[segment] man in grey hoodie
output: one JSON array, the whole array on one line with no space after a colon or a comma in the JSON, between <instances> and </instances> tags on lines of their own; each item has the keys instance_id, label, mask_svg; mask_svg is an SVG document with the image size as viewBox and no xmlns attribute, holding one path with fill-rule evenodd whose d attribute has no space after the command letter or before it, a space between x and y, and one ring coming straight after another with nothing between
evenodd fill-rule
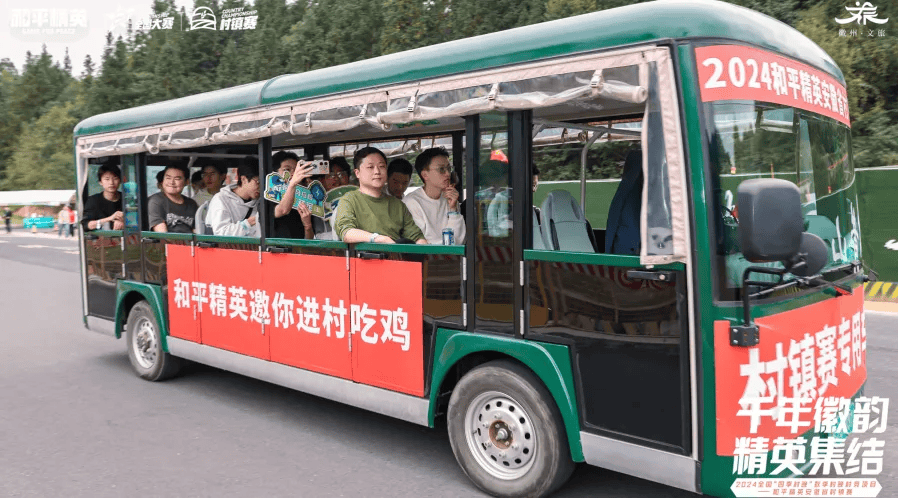
<instances>
[{"instance_id":1,"label":"man in grey hoodie","mask_svg":"<svg viewBox=\"0 0 898 498\"><path fill-rule=\"evenodd\" d=\"M221 189L211 200L204 222L212 227L214 235L257 237L261 237L261 230L258 221L258 211L257 206L260 193L260 185L258 173L258 165L255 158L246 158L244 162L237 168L238 182Z\"/></svg>"}]
</instances>

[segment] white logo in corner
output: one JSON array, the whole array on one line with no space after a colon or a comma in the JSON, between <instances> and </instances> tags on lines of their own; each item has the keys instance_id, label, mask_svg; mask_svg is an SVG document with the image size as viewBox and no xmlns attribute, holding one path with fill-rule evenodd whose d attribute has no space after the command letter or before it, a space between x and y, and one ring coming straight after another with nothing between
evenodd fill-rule
<instances>
[{"instance_id":1,"label":"white logo in corner","mask_svg":"<svg viewBox=\"0 0 898 498\"><path fill-rule=\"evenodd\" d=\"M210 7L197 7L192 13L190 19L190 30L207 29L216 30L216 16Z\"/></svg>"},{"instance_id":2,"label":"white logo in corner","mask_svg":"<svg viewBox=\"0 0 898 498\"><path fill-rule=\"evenodd\" d=\"M857 22L858 25L866 25L868 21L878 24L883 24L887 22L889 18L881 19L877 18L877 7L868 2L864 2L862 6L860 2L855 2L856 7L844 7L851 14L851 18L843 19L835 18L835 21L840 24L847 24L853 22Z\"/></svg>"},{"instance_id":3,"label":"white logo in corner","mask_svg":"<svg viewBox=\"0 0 898 498\"><path fill-rule=\"evenodd\" d=\"M885 248L888 249L895 251L898 251L898 240L892 239L885 243Z\"/></svg>"}]
</instances>

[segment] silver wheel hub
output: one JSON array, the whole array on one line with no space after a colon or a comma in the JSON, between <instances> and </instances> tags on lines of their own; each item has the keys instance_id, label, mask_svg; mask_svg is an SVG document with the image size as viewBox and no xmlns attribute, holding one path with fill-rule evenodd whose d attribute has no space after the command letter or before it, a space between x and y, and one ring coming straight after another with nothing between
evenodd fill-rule
<instances>
[{"instance_id":1,"label":"silver wheel hub","mask_svg":"<svg viewBox=\"0 0 898 498\"><path fill-rule=\"evenodd\" d=\"M533 465L533 457L537 448L537 438L529 416L518 402L506 394L491 391L483 393L476 397L468 407L465 417L466 438L469 448L480 466L494 477L505 480L517 479L526 474Z\"/></svg>"},{"instance_id":2,"label":"silver wheel hub","mask_svg":"<svg viewBox=\"0 0 898 498\"><path fill-rule=\"evenodd\" d=\"M155 329L152 323L146 318L141 318L136 327L135 333L133 335L132 347L134 351L134 355L140 366L146 369L152 368L156 363L158 351L158 345L156 339Z\"/></svg>"}]
</instances>

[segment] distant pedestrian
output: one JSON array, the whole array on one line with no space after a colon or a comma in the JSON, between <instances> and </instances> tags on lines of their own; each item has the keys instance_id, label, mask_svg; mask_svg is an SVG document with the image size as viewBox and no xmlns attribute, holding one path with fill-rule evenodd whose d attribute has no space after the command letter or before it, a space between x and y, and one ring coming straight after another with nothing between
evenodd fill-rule
<instances>
[{"instance_id":1,"label":"distant pedestrian","mask_svg":"<svg viewBox=\"0 0 898 498\"><path fill-rule=\"evenodd\" d=\"M67 237L74 237L74 229L77 222L77 212L73 209L69 209L69 213L68 218L69 218L68 227L68 232Z\"/></svg>"},{"instance_id":2,"label":"distant pedestrian","mask_svg":"<svg viewBox=\"0 0 898 498\"><path fill-rule=\"evenodd\" d=\"M3 207L3 217L5 222L6 232L9 233L11 232L11 222L12 214L11 210L7 207Z\"/></svg>"},{"instance_id":3,"label":"distant pedestrian","mask_svg":"<svg viewBox=\"0 0 898 498\"><path fill-rule=\"evenodd\" d=\"M70 210L67 205L62 208L58 214L57 218L58 230L58 237L62 237L64 233L68 238L69 234L69 224Z\"/></svg>"}]
</instances>

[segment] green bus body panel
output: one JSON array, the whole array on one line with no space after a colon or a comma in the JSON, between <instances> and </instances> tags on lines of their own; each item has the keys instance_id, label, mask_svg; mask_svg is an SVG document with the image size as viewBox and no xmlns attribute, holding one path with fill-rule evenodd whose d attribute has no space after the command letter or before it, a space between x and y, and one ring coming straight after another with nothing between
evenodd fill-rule
<instances>
[{"instance_id":1,"label":"green bus body panel","mask_svg":"<svg viewBox=\"0 0 898 498\"><path fill-rule=\"evenodd\" d=\"M465 246L461 245L400 244L359 243L354 245L354 249L358 251L369 251L395 253L451 255L464 256Z\"/></svg>"},{"instance_id":2,"label":"green bus body panel","mask_svg":"<svg viewBox=\"0 0 898 498\"><path fill-rule=\"evenodd\" d=\"M154 239L167 240L175 240L188 241L193 239L194 235L190 234L167 232L141 231L140 233L141 237Z\"/></svg>"},{"instance_id":3,"label":"green bus body panel","mask_svg":"<svg viewBox=\"0 0 898 498\"><path fill-rule=\"evenodd\" d=\"M157 322L160 328L160 340L163 351L168 352L167 341L168 331L168 327L163 308L164 300L160 286L156 285L126 280L119 280L117 283L117 291L115 320L116 334L117 339L121 337L122 326L126 319L124 307L125 298L132 293L137 293L141 295L151 307L156 317Z\"/></svg>"},{"instance_id":4,"label":"green bus body panel","mask_svg":"<svg viewBox=\"0 0 898 498\"><path fill-rule=\"evenodd\" d=\"M590 253L566 251L538 250L524 249L524 261L541 261L613 266L624 267L647 267L640 263L640 257L631 255L623 255L599 253ZM685 264L677 262L664 264L650 265L652 269L662 269L680 271L685 270Z\"/></svg>"},{"instance_id":5,"label":"green bus body panel","mask_svg":"<svg viewBox=\"0 0 898 498\"><path fill-rule=\"evenodd\" d=\"M479 334L438 328L434 348L434 362L431 385L429 423L433 426L440 388L434 386L440 386L449 370L459 361L469 355L482 352L497 352L516 359L529 368L541 379L553 397L562 416L573 460L579 462L584 461L579 433L580 425L569 349L562 345L543 343L493 335Z\"/></svg>"},{"instance_id":6,"label":"green bus body panel","mask_svg":"<svg viewBox=\"0 0 898 498\"><path fill-rule=\"evenodd\" d=\"M305 239L273 238L266 238L265 242L267 246L301 247L308 247L328 249L348 249L348 244L338 241L327 240Z\"/></svg>"},{"instance_id":7,"label":"green bus body panel","mask_svg":"<svg viewBox=\"0 0 898 498\"><path fill-rule=\"evenodd\" d=\"M831 74L844 85L842 73L831 58L818 46L798 31L774 19L754 11L722 2L683 1L642 3L445 43L338 66L278 77L274 79L95 116L82 121L75 127L75 137L166 123L368 88L405 83L585 52L663 40L689 38L706 38L744 42L798 59Z\"/></svg>"}]
</instances>

